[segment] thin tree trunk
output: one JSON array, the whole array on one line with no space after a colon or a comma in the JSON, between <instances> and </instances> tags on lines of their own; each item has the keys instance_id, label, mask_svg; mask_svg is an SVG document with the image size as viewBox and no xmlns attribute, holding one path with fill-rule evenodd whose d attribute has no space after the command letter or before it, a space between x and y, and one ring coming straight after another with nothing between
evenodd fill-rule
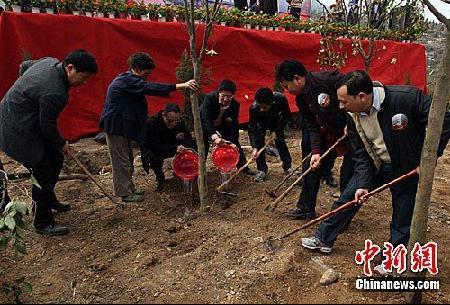
<instances>
[{"instance_id":1,"label":"thin tree trunk","mask_svg":"<svg viewBox=\"0 0 450 305\"><path fill-rule=\"evenodd\" d=\"M198 98L197 93L191 92L190 95L192 111L194 123L194 130L199 158L199 166L198 187L200 199L200 210L203 211L207 205L207 185L206 183L207 179L206 164L205 147L202 127L198 103ZM196 31L194 21L194 0L185 0L185 9L186 23L189 36L190 54L194 70L194 78L199 84L200 82L201 57L198 56L196 52ZM201 50L199 54L203 54Z\"/></svg>"},{"instance_id":2,"label":"thin tree trunk","mask_svg":"<svg viewBox=\"0 0 450 305\"><path fill-rule=\"evenodd\" d=\"M198 98L197 94L192 92L190 98L191 96L191 104L194 123L194 130L198 149L199 161L199 167L198 186L200 198L200 210L202 211L206 208L207 204L207 181L206 160L204 139L203 132L199 110L198 102ZM200 77L200 69L198 60L197 59L193 61L194 69L194 77L199 83Z\"/></svg>"},{"instance_id":3,"label":"thin tree trunk","mask_svg":"<svg viewBox=\"0 0 450 305\"><path fill-rule=\"evenodd\" d=\"M442 130L443 122L446 110L446 105L450 90L450 28L447 23L447 30L446 45L437 80L437 83L434 90L433 99L429 114L427 131L424 143L423 148L420 166L420 175L419 182L411 228L411 235L409 243L409 254L416 243L422 245L426 243L427 239L427 232L429 208L435 170L437 155L437 150ZM418 292L410 293L406 294L407 301L411 303L421 303L422 293ZM425 272L418 274L411 274L412 276L421 277L425 277Z\"/></svg>"}]
</instances>

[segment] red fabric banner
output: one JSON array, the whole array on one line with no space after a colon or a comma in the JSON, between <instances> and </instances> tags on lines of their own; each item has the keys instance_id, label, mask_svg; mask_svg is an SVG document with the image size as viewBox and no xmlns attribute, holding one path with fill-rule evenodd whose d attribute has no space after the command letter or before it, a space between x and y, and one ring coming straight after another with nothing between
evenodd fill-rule
<instances>
[{"instance_id":1,"label":"red fabric banner","mask_svg":"<svg viewBox=\"0 0 450 305\"><path fill-rule=\"evenodd\" d=\"M61 132L67 139L73 140L98 132L98 122L103 106L107 87L117 74L127 70L126 59L136 51L147 51L155 60L156 68L149 79L156 82L176 83L175 70L183 50L188 48L188 36L184 24L169 22L159 22L98 18L68 15L28 14L5 12L0 15L0 99L4 95L18 77L18 68L24 53L31 54L34 59L49 56L58 58L62 60L69 51L79 48L86 49L96 57L99 65L99 74L89 81L85 86L73 88L70 93L69 104L60 117L59 124ZM207 92L216 88L221 80L227 78L236 82L238 90L235 97L241 104L240 122L244 123L248 121L248 108L257 89L264 86L273 87L275 65L285 59L295 59L301 61L311 71L320 71L317 61L320 45L320 35L306 33L262 31L228 27L216 25L213 30L208 50L212 49L219 54L212 56L206 55L204 62L205 67L211 67L212 83L203 90ZM377 41L378 51L370 70L371 77L386 84L402 84L409 83L425 90L426 82L426 63L424 46L418 44L387 41ZM349 52L343 72L364 68L361 55L352 55L350 39L343 39L344 47ZM180 93L176 93L170 98L148 98L150 113L156 113L169 101L183 104L183 99ZM292 111L297 110L292 96L288 96Z\"/></svg>"}]
</instances>

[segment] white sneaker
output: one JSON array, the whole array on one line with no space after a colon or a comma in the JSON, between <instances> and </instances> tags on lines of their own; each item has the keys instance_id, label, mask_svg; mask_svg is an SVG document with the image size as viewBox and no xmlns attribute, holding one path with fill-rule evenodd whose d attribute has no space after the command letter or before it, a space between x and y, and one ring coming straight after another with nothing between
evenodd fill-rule
<instances>
[{"instance_id":1,"label":"white sneaker","mask_svg":"<svg viewBox=\"0 0 450 305\"><path fill-rule=\"evenodd\" d=\"M254 181L257 182L262 182L264 181L266 177L266 173L263 171L258 171L256 175L255 176Z\"/></svg>"},{"instance_id":2,"label":"white sneaker","mask_svg":"<svg viewBox=\"0 0 450 305\"><path fill-rule=\"evenodd\" d=\"M330 247L321 242L319 239L313 236L312 237L306 238L301 238L301 245L305 248L312 250L318 250L323 253L327 254L332 252L332 247Z\"/></svg>"}]
</instances>

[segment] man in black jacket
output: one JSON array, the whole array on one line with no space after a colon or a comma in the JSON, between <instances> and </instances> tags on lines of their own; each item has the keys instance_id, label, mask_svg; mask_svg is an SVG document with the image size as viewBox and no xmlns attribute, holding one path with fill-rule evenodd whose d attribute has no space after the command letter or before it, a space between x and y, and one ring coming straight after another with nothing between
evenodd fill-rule
<instances>
[{"instance_id":1,"label":"man in black jacket","mask_svg":"<svg viewBox=\"0 0 450 305\"><path fill-rule=\"evenodd\" d=\"M409 86L384 86L380 83L372 81L366 72L362 71L349 72L338 84L337 91L341 108L351 113L348 123L348 132L353 150L355 163L354 175L340 198L332 207L334 209L349 201L354 199L358 200L371 189L377 187L413 170L419 166L431 101L419 89ZM414 177L391 187L393 213L390 228L390 243L395 247L400 244L407 246L410 235L410 228L415 202L418 181L418 177ZM313 238L302 238L302 245L309 249L317 249L323 252L330 252L337 237L350 222L359 209L361 205L357 205L330 218L321 223ZM445 119L438 150L438 156L442 155L450 137L450 112L446 112ZM381 264L374 268L377 273L386 273Z\"/></svg>"},{"instance_id":2,"label":"man in black jacket","mask_svg":"<svg viewBox=\"0 0 450 305\"><path fill-rule=\"evenodd\" d=\"M188 89L196 91L198 87L194 79L185 83L177 84L165 84L150 82L147 79L155 67L153 60L147 53L142 52L138 52L129 57L130 71L122 73L115 78L109 86L103 112L100 119L100 128L104 129L108 146L113 172L113 186L115 195L121 197L123 202L139 202L144 200L143 192L136 190L132 180L134 169L133 163L132 140L141 145L145 138L146 132L146 123L148 111L145 95L156 96L169 96L172 91Z\"/></svg>"},{"instance_id":3,"label":"man in black jacket","mask_svg":"<svg viewBox=\"0 0 450 305\"><path fill-rule=\"evenodd\" d=\"M209 142L212 141L216 146L226 140L236 145L240 153L239 161L236 167L240 167L247 163L244 152L239 142L239 119L240 105L234 97L236 90L236 85L230 80L223 80L220 84L218 90L210 93L206 95L203 102L200 107L200 113L204 135L206 156L209 150ZM243 171L248 174L252 174L251 170L248 167Z\"/></svg>"},{"instance_id":4,"label":"man in black jacket","mask_svg":"<svg viewBox=\"0 0 450 305\"><path fill-rule=\"evenodd\" d=\"M336 71L314 72L308 72L300 62L293 60L286 60L278 65L276 75L282 86L296 97L297 106L306 124L307 133L306 137L302 137L302 151L303 158L312 153L310 162L306 162L303 168L304 172L311 166L313 171L304 177L302 191L296 208L289 210L287 216L296 219L314 218L317 198L324 167L329 168L325 163L321 165L318 161L322 154L338 139L343 135L347 120L345 111L340 110L335 87L337 82L344 76ZM340 180L341 191L344 190L353 172L353 165L350 148L346 140L335 148L337 156L345 156L341 167ZM322 163L334 162L332 155L328 155ZM310 143L309 148L303 141L307 143L309 138Z\"/></svg>"},{"instance_id":5,"label":"man in black jacket","mask_svg":"<svg viewBox=\"0 0 450 305\"><path fill-rule=\"evenodd\" d=\"M291 119L291 112L286 98L281 92L273 92L268 88L260 88L255 94L255 102L251 105L249 110L250 116L248 127L248 132L251 144L253 149L252 156L256 156L257 151L264 147L266 131L269 130L275 141L275 145L279 152L285 174L290 172L292 161L284 136L284 129ZM268 171L266 161L265 152L262 152L256 160L258 172L255 177L255 181L260 182L264 181Z\"/></svg>"},{"instance_id":6,"label":"man in black jacket","mask_svg":"<svg viewBox=\"0 0 450 305\"><path fill-rule=\"evenodd\" d=\"M69 233L68 227L55 225L52 209L64 211L70 210L70 206L59 202L54 191L64 159L63 153L68 155L70 151L69 145L61 136L57 127L57 120L59 115L68 103L68 92L70 88L84 84L90 76L97 73L98 69L94 56L83 50L77 50L72 52L61 62L54 58L45 58L37 60L23 62L20 68L20 76L6 94L0 105L0 148L9 156L29 168L40 187L33 185L32 190L32 198L35 204L34 226L38 233L49 235L61 235Z\"/></svg>"},{"instance_id":7,"label":"man in black jacket","mask_svg":"<svg viewBox=\"0 0 450 305\"><path fill-rule=\"evenodd\" d=\"M196 150L196 145L181 116L181 111L178 105L171 103L166 105L164 110L147 120L147 135L141 147L141 156L143 169L148 173L151 166L156 176L155 191L161 191L165 179L163 168L164 159L170 158L175 156L175 154L183 152L187 148Z\"/></svg>"}]
</instances>

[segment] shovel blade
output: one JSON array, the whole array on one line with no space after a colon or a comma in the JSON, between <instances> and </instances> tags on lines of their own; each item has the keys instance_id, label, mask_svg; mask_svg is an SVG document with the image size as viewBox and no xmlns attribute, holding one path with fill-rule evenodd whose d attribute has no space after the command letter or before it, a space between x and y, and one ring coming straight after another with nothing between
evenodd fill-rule
<instances>
[{"instance_id":1,"label":"shovel blade","mask_svg":"<svg viewBox=\"0 0 450 305\"><path fill-rule=\"evenodd\" d=\"M272 236L268 238L265 243L266 246L270 252L274 253L280 250L281 246L281 240Z\"/></svg>"},{"instance_id":2,"label":"shovel blade","mask_svg":"<svg viewBox=\"0 0 450 305\"><path fill-rule=\"evenodd\" d=\"M232 197L237 197L238 195L239 194L231 192L225 191L217 191L219 194Z\"/></svg>"},{"instance_id":3,"label":"shovel blade","mask_svg":"<svg viewBox=\"0 0 450 305\"><path fill-rule=\"evenodd\" d=\"M270 196L272 198L276 198L277 196L274 191L266 191L266 194Z\"/></svg>"},{"instance_id":4,"label":"shovel blade","mask_svg":"<svg viewBox=\"0 0 450 305\"><path fill-rule=\"evenodd\" d=\"M266 206L264 210L266 212L274 212L275 209L270 205L270 204Z\"/></svg>"}]
</instances>

